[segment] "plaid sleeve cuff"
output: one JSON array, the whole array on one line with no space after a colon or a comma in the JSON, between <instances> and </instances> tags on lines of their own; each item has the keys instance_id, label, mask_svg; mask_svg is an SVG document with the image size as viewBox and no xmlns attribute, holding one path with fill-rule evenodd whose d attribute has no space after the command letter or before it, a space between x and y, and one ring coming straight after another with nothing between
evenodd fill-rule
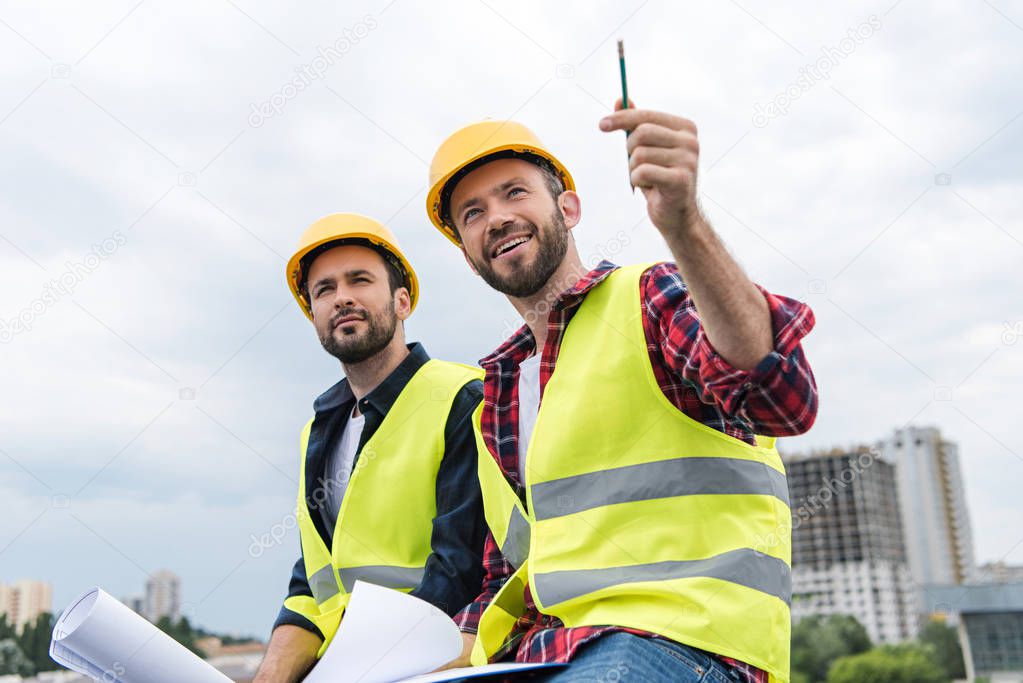
<instances>
[{"instance_id":1,"label":"plaid sleeve cuff","mask_svg":"<svg viewBox=\"0 0 1023 683\"><path fill-rule=\"evenodd\" d=\"M691 363L699 369L700 383L704 392L719 403L727 414L741 416L748 420L758 433L771 436L795 435L808 431L816 418L817 392L813 376L801 346L801 340L813 329L815 322L814 314L808 305L786 297L773 294L756 284L767 301L774 333L773 348L752 370L738 370L716 352L701 326L696 333Z\"/></svg>"},{"instance_id":2,"label":"plaid sleeve cuff","mask_svg":"<svg viewBox=\"0 0 1023 683\"><path fill-rule=\"evenodd\" d=\"M746 371L737 369L716 352L702 327L697 330L693 353L693 364L701 368L701 378L709 391L718 394L718 389L729 390L735 386L750 382L759 385L777 370L780 363L790 357L803 338L811 331L815 323L814 315L808 305L789 298L771 293L759 285L755 285L767 301L774 333L773 350L751 370Z\"/></svg>"},{"instance_id":3,"label":"plaid sleeve cuff","mask_svg":"<svg viewBox=\"0 0 1023 683\"><path fill-rule=\"evenodd\" d=\"M481 595L477 600L469 604L453 617L454 622L462 632L472 634L477 634L479 623L483 612L489 603L490 597ZM486 597L485 602L482 598Z\"/></svg>"},{"instance_id":4,"label":"plaid sleeve cuff","mask_svg":"<svg viewBox=\"0 0 1023 683\"><path fill-rule=\"evenodd\" d=\"M774 336L773 341L773 349L753 370L745 371L736 369L718 354L707 337L702 327L698 329L693 354L697 365L705 369L702 373L706 379L719 383L741 375L743 381L754 381L761 380L774 370L779 360L789 357L803 339L814 327L815 319L812 311L807 304L768 291L759 285L754 284L764 297L768 304Z\"/></svg>"}]
</instances>

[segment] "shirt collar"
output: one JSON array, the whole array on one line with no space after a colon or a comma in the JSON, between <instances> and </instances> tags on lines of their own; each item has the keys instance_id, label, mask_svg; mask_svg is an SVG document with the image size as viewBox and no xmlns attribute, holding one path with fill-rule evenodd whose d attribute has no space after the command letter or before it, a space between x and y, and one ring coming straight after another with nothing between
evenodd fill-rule
<instances>
[{"instance_id":1,"label":"shirt collar","mask_svg":"<svg viewBox=\"0 0 1023 683\"><path fill-rule=\"evenodd\" d=\"M408 345L409 355L375 388L363 399L382 415L386 415L404 388L414 375L430 358L422 344L417 342ZM314 400L313 408L318 413L337 408L354 400L354 395L346 378L341 380Z\"/></svg>"},{"instance_id":2,"label":"shirt collar","mask_svg":"<svg viewBox=\"0 0 1023 683\"><path fill-rule=\"evenodd\" d=\"M580 303L587 293L599 284L619 266L605 259L574 284L559 295L551 306L552 310L564 310ZM478 362L483 367L498 364L504 361L512 361L517 364L535 350L535 341L528 325L524 325L506 340L491 354Z\"/></svg>"}]
</instances>

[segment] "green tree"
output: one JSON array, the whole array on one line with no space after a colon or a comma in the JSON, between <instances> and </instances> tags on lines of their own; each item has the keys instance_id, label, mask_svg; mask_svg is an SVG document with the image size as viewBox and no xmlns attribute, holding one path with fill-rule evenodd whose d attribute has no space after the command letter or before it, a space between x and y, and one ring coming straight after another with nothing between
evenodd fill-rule
<instances>
[{"instance_id":1,"label":"green tree","mask_svg":"<svg viewBox=\"0 0 1023 683\"><path fill-rule=\"evenodd\" d=\"M35 668L30 660L22 651L14 639L8 638L0 641L0 675L13 674L21 676L31 676L35 674Z\"/></svg>"},{"instance_id":2,"label":"green tree","mask_svg":"<svg viewBox=\"0 0 1023 683\"><path fill-rule=\"evenodd\" d=\"M799 674L805 675L804 680L814 683L820 683L825 680L830 666L838 658L868 651L871 647L870 639L865 629L854 617L845 615L807 616L794 625L792 636L791 664L794 678Z\"/></svg>"},{"instance_id":3,"label":"green tree","mask_svg":"<svg viewBox=\"0 0 1023 683\"><path fill-rule=\"evenodd\" d=\"M8 620L6 613L0 613L0 640L13 639L17 638L16 632L12 624Z\"/></svg>"},{"instance_id":4,"label":"green tree","mask_svg":"<svg viewBox=\"0 0 1023 683\"><path fill-rule=\"evenodd\" d=\"M56 670L60 668L49 655L49 646L54 625L54 618L52 614L45 612L37 616L35 620L25 625L22 633L18 638L18 643L20 648L32 663L37 672Z\"/></svg>"},{"instance_id":5,"label":"green tree","mask_svg":"<svg viewBox=\"0 0 1023 683\"><path fill-rule=\"evenodd\" d=\"M917 644L884 645L864 653L839 658L833 664L826 679L827 683L949 683L950 679L938 664L933 661L935 654L930 647Z\"/></svg>"},{"instance_id":6,"label":"green tree","mask_svg":"<svg viewBox=\"0 0 1023 683\"><path fill-rule=\"evenodd\" d=\"M921 643L932 646L936 654L936 661L950 679L961 679L966 677L965 664L956 629L940 622L930 621L925 625L920 634L919 639Z\"/></svg>"},{"instance_id":7,"label":"green tree","mask_svg":"<svg viewBox=\"0 0 1023 683\"><path fill-rule=\"evenodd\" d=\"M155 625L189 650L201 657L206 657L205 653L196 645L195 641L200 636L192 627L186 616L176 621L172 621L168 616L162 616Z\"/></svg>"}]
</instances>

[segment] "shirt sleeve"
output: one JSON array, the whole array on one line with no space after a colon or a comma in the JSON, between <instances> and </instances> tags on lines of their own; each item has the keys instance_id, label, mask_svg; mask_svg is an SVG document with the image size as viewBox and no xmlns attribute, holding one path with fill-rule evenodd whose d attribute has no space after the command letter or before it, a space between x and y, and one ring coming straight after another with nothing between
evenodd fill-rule
<instances>
[{"instance_id":1,"label":"shirt sleeve","mask_svg":"<svg viewBox=\"0 0 1023 683\"><path fill-rule=\"evenodd\" d=\"M462 632L476 634L480 620L484 611L510 576L514 573L514 568L504 557L492 534L487 530L483 553L483 564L484 576L482 586L482 592L470 603L452 618Z\"/></svg>"},{"instance_id":2,"label":"shirt sleeve","mask_svg":"<svg viewBox=\"0 0 1023 683\"><path fill-rule=\"evenodd\" d=\"M301 627L323 639L323 635L319 629L311 620L299 613L283 605L273 626L273 630L279 626L287 624ZM308 583L305 571L304 558L300 555L293 568L292 575L289 583L288 598L298 596L306 596L311 597L312 593Z\"/></svg>"},{"instance_id":3,"label":"shirt sleeve","mask_svg":"<svg viewBox=\"0 0 1023 683\"><path fill-rule=\"evenodd\" d=\"M445 429L445 452L438 472L436 495L437 514L434 519L431 540L432 551L426 562L424 577L412 594L433 604L451 616L460 610L479 593L483 576L482 555L486 527L483 514L482 499L477 473L477 451L472 422L473 413L483 397L482 382L475 380L462 388L453 403Z\"/></svg>"},{"instance_id":4,"label":"shirt sleeve","mask_svg":"<svg viewBox=\"0 0 1023 683\"><path fill-rule=\"evenodd\" d=\"M755 433L767 436L786 436L804 433L813 425L817 414L818 396L814 377L800 342L813 328L815 320L812 310L804 303L772 293L756 284L768 304L773 332L773 349L752 370L738 370L717 353L706 336L694 303L675 263L660 263L646 271L641 281L645 310L644 327L652 353L659 352L664 364L682 380L694 386L702 402L717 404L726 416L748 423Z\"/></svg>"}]
</instances>

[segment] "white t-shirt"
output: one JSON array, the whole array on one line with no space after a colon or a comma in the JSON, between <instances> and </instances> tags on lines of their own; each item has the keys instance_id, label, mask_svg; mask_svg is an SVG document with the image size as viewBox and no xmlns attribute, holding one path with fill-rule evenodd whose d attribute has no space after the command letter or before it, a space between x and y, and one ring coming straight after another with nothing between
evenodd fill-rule
<instances>
[{"instance_id":1,"label":"white t-shirt","mask_svg":"<svg viewBox=\"0 0 1023 683\"><path fill-rule=\"evenodd\" d=\"M540 355L533 355L521 362L519 369L518 392L519 413L518 424L518 473L523 486L525 483L525 475L526 455L536 422L540 400Z\"/></svg>"},{"instance_id":2,"label":"white t-shirt","mask_svg":"<svg viewBox=\"0 0 1023 683\"><path fill-rule=\"evenodd\" d=\"M350 479L356 454L365 423L365 415L360 413L358 416L350 415L338 445L334 452L330 456L325 470L327 485L326 498L327 510L330 516L328 526L332 531L339 514L342 500Z\"/></svg>"}]
</instances>

